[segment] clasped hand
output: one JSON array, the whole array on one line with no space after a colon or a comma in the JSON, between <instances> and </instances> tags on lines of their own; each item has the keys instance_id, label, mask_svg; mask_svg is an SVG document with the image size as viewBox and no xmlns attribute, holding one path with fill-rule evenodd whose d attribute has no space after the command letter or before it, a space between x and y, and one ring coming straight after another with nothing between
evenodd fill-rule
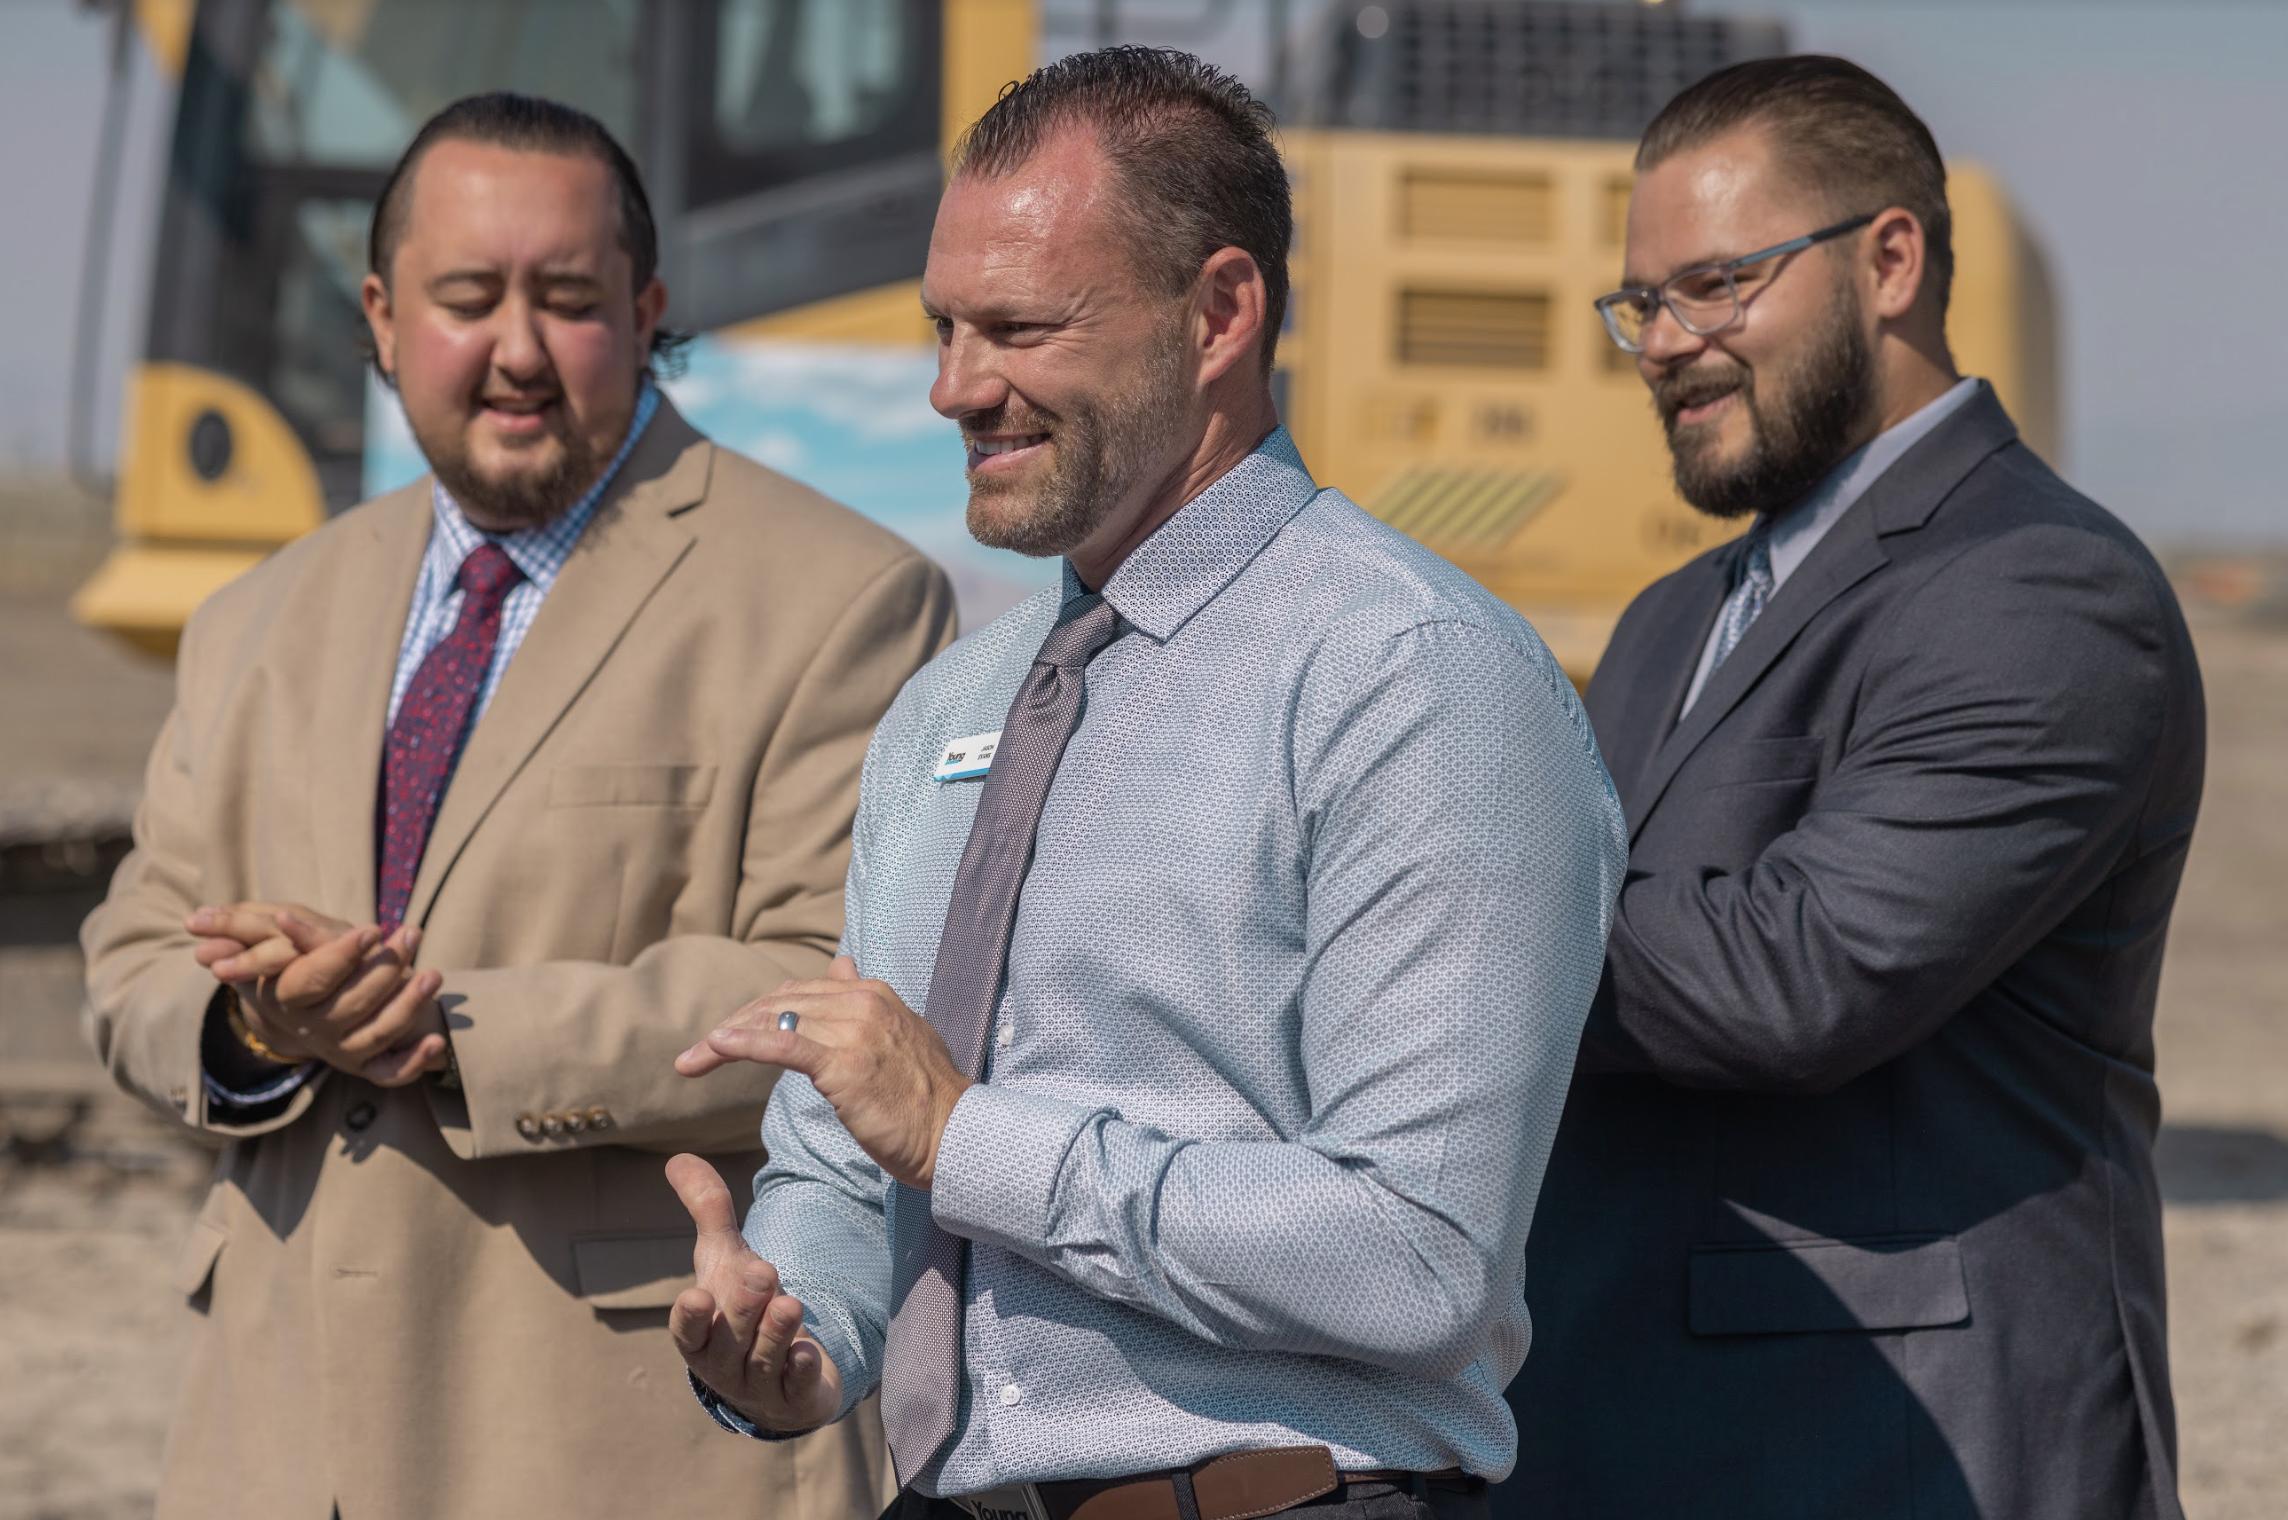
<instances>
[{"instance_id":1,"label":"clasped hand","mask_svg":"<svg viewBox=\"0 0 2288 1520\"><path fill-rule=\"evenodd\" d=\"M674 1062L683 1076L698 1077L740 1060L781 1067L809 1079L863 1150L895 1180L926 1191L933 1183L940 1139L956 1103L969 1086L938 1034L884 983L864 979L851 959L837 956L824 979L784 983L774 992L744 1006ZM682 1154L668 1163L667 1176L696 1224L695 1287L684 1291L670 1311L670 1334L694 1375L741 1415L765 1430L785 1434L810 1429L832 1418L842 1403L841 1374L824 1348L803 1329L803 1304L783 1291L777 1269L749 1248L737 1228L729 1191L709 1162ZM782 1012L797 1014L796 1030L778 1028Z\"/></svg>"},{"instance_id":2,"label":"clasped hand","mask_svg":"<svg viewBox=\"0 0 2288 1520\"><path fill-rule=\"evenodd\" d=\"M407 925L385 936L378 926L350 925L294 904L242 903L201 907L184 924L197 941L193 956L221 982L234 988L248 1026L265 1045L290 1060L314 1060L385 1087L399 1087L446 1066L448 1048L443 1014L435 999L442 980L437 971L411 969L421 931Z\"/></svg>"}]
</instances>

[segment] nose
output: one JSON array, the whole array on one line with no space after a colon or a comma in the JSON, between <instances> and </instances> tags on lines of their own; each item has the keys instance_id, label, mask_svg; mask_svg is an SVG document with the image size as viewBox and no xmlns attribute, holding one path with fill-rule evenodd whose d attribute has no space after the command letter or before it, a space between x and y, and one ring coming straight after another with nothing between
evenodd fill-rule
<instances>
[{"instance_id":1,"label":"nose","mask_svg":"<svg viewBox=\"0 0 2288 1520\"><path fill-rule=\"evenodd\" d=\"M537 309L520 295L503 301L495 312L496 327L492 357L493 366L507 379L522 384L541 378L549 369L549 359Z\"/></svg>"},{"instance_id":2,"label":"nose","mask_svg":"<svg viewBox=\"0 0 2288 1520\"><path fill-rule=\"evenodd\" d=\"M940 340L938 352L938 373L930 393L931 406L942 415L953 420L994 410L1009 399L1010 389L992 346L957 324L950 336Z\"/></svg>"},{"instance_id":3,"label":"nose","mask_svg":"<svg viewBox=\"0 0 2288 1520\"><path fill-rule=\"evenodd\" d=\"M1708 346L1708 339L1689 332L1664 303L1655 306L1639 335L1640 354L1643 360L1661 368L1666 368L1695 356Z\"/></svg>"}]
</instances>

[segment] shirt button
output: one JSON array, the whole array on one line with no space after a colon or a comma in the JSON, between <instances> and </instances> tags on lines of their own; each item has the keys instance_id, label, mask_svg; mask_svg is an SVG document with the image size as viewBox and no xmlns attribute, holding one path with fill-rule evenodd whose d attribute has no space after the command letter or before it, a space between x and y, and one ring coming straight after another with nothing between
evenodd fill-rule
<instances>
[{"instance_id":1,"label":"shirt button","mask_svg":"<svg viewBox=\"0 0 2288 1520\"><path fill-rule=\"evenodd\" d=\"M352 1106L345 1115L344 1122L346 1127L353 1132L361 1132L368 1128L376 1116L377 1110L371 1102L361 1101Z\"/></svg>"},{"instance_id":2,"label":"shirt button","mask_svg":"<svg viewBox=\"0 0 2288 1520\"><path fill-rule=\"evenodd\" d=\"M540 1133L540 1124L536 1116L528 1112L518 1116L515 1122L515 1127L520 1135L529 1141L536 1140Z\"/></svg>"},{"instance_id":3,"label":"shirt button","mask_svg":"<svg viewBox=\"0 0 2288 1520\"><path fill-rule=\"evenodd\" d=\"M1013 1406L1019 1403L1023 1396L1021 1388L1013 1383L1007 1383L1001 1387L999 1397L1001 1404L1005 1406Z\"/></svg>"},{"instance_id":4,"label":"shirt button","mask_svg":"<svg viewBox=\"0 0 2288 1520\"><path fill-rule=\"evenodd\" d=\"M997 1028L995 1038L997 1046L1004 1049L1008 1048L1013 1040L1013 1025L1006 1021L1002 1021Z\"/></svg>"}]
</instances>

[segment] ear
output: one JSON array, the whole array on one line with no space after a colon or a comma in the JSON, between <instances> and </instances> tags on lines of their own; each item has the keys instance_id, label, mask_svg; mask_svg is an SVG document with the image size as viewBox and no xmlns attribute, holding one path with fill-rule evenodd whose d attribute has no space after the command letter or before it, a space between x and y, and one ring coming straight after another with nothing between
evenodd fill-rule
<instances>
[{"instance_id":1,"label":"ear","mask_svg":"<svg viewBox=\"0 0 2288 1520\"><path fill-rule=\"evenodd\" d=\"M636 348L640 354L648 355L652 339L664 317L668 302L668 292L663 282L655 275L635 296L635 330Z\"/></svg>"},{"instance_id":2,"label":"ear","mask_svg":"<svg viewBox=\"0 0 2288 1520\"><path fill-rule=\"evenodd\" d=\"M361 285L361 305L372 336L378 364L383 373L394 382L396 370L393 305L388 287L378 275L368 273Z\"/></svg>"},{"instance_id":3,"label":"ear","mask_svg":"<svg viewBox=\"0 0 2288 1520\"><path fill-rule=\"evenodd\" d=\"M1882 320L1897 321L1914 308L1920 296L1926 267L1927 250L1924 229L1912 212L1894 207L1882 211L1868 229L1867 273L1872 282L1868 303L1873 313Z\"/></svg>"},{"instance_id":4,"label":"ear","mask_svg":"<svg viewBox=\"0 0 2288 1520\"><path fill-rule=\"evenodd\" d=\"M1195 344L1201 363L1199 380L1203 389L1243 365L1255 364L1267 316L1267 290L1261 270L1251 255L1238 247L1224 247L1208 258L1199 277L1197 314L1194 325Z\"/></svg>"}]
</instances>

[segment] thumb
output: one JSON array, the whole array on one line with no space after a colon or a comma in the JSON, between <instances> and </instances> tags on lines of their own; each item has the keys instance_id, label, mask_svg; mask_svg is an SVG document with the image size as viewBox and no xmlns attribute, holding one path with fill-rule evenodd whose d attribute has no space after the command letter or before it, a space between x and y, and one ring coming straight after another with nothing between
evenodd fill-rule
<instances>
[{"instance_id":1,"label":"thumb","mask_svg":"<svg viewBox=\"0 0 2288 1520\"><path fill-rule=\"evenodd\" d=\"M847 954L837 954L828 967L828 979L854 981L862 979L854 958Z\"/></svg>"},{"instance_id":2,"label":"thumb","mask_svg":"<svg viewBox=\"0 0 2288 1520\"><path fill-rule=\"evenodd\" d=\"M730 1191L712 1165L697 1155L686 1153L673 1156L666 1165L666 1176L689 1214L702 1237L738 1236L736 1213Z\"/></svg>"}]
</instances>

